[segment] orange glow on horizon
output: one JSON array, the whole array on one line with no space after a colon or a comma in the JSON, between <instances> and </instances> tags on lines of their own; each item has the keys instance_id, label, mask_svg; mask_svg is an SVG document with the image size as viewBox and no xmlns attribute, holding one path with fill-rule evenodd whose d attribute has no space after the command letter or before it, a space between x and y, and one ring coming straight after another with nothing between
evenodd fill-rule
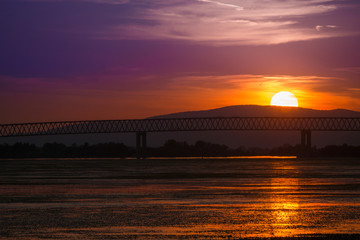
<instances>
[{"instance_id":1,"label":"orange glow on horizon","mask_svg":"<svg viewBox=\"0 0 360 240\"><path fill-rule=\"evenodd\" d=\"M71 88L45 81L35 80L22 82L23 85L33 89L31 94L15 94L10 91L2 95L3 102L9 99L15 99L10 107L3 109L2 123L79 120L125 119L144 118L177 112L207 110L228 106L241 105L257 105L268 106L271 99L279 90L288 89L295 95L302 108L309 108L319 110L329 110L342 108L356 111L360 111L360 104L358 100L359 89L351 89L349 93L340 91L342 87L335 82L333 87L340 90L335 92L327 90L328 78L315 76L290 76L240 75L210 76L196 76L190 75L173 78L167 84L151 86L145 88L121 90L117 86L115 81L105 86L101 89L84 89L76 85ZM10 83L20 81L19 79L14 79ZM139 79L139 87L144 80Z\"/></svg>"}]
</instances>

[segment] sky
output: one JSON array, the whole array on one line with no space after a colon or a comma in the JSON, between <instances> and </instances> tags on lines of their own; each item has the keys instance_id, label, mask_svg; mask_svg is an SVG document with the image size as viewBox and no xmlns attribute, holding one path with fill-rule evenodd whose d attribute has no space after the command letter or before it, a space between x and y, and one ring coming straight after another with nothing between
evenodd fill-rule
<instances>
[{"instance_id":1,"label":"sky","mask_svg":"<svg viewBox=\"0 0 360 240\"><path fill-rule=\"evenodd\" d=\"M343 108L360 112L360 1L355 0L136 0L0 0L0 123L138 118L192 110L203 110L232 105L269 105L272 96L279 91L290 91L297 97L300 107L325 110Z\"/></svg>"}]
</instances>

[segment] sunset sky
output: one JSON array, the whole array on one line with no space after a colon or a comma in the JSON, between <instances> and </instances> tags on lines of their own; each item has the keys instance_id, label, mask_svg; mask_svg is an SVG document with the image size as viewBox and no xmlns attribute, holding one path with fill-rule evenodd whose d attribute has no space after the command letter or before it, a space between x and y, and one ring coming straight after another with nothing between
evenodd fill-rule
<instances>
[{"instance_id":1,"label":"sunset sky","mask_svg":"<svg viewBox=\"0 0 360 240\"><path fill-rule=\"evenodd\" d=\"M0 0L0 123L48 121L140 118L181 111L202 110L232 105L254 104L259 105L269 105L272 96L279 91L289 91L297 96L300 108L329 109L343 108L360 111L360 0L127 0Z\"/></svg>"}]
</instances>

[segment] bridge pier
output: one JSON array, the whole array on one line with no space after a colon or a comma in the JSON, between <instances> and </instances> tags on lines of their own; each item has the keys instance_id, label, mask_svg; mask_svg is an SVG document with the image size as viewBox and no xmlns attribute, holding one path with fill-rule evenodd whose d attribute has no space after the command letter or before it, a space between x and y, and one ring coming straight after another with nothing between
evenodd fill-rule
<instances>
[{"instance_id":1,"label":"bridge pier","mask_svg":"<svg viewBox=\"0 0 360 240\"><path fill-rule=\"evenodd\" d=\"M305 149L310 149L311 147L311 130L301 130L301 146Z\"/></svg>"},{"instance_id":2,"label":"bridge pier","mask_svg":"<svg viewBox=\"0 0 360 240\"><path fill-rule=\"evenodd\" d=\"M146 147L147 145L146 132L144 131L140 132L136 132L136 147L137 159L141 159L146 157Z\"/></svg>"}]
</instances>

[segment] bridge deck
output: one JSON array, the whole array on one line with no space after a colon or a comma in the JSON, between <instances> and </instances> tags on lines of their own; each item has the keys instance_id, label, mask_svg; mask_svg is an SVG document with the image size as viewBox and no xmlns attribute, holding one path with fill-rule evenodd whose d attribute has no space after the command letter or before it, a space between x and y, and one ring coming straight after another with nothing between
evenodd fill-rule
<instances>
[{"instance_id":1,"label":"bridge deck","mask_svg":"<svg viewBox=\"0 0 360 240\"><path fill-rule=\"evenodd\" d=\"M0 125L0 137L32 136L47 135L81 134L102 133L118 133L141 132L160 132L183 131L215 131L242 130L261 130L300 131L306 130L311 131L360 131L360 118L341 118L337 117L331 118L312 117L308 118L301 118L297 117L293 118L273 117L212 117L210 118L180 118L158 119L113 120L89 121L42 122L36 123L4 124Z\"/></svg>"}]
</instances>

